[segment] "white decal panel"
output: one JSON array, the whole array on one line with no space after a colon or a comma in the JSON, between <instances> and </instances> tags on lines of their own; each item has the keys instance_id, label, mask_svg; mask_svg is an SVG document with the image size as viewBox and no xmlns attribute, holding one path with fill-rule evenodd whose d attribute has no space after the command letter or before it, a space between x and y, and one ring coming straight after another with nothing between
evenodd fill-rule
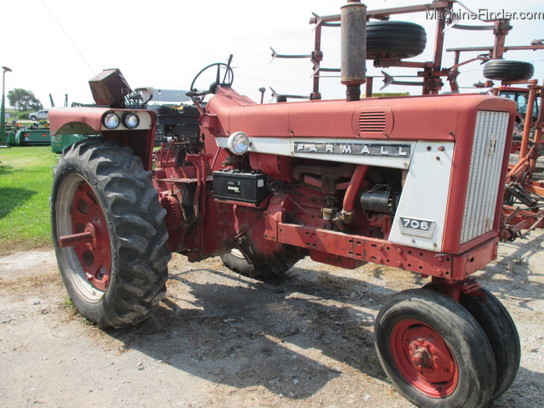
<instances>
[{"instance_id":1,"label":"white decal panel","mask_svg":"<svg viewBox=\"0 0 544 408\"><path fill-rule=\"evenodd\" d=\"M450 182L454 142L429 142L419 141L413 151L412 160L405 181L390 235L389 240L394 243L440 252L442 249L446 210L449 196Z\"/></svg>"}]
</instances>

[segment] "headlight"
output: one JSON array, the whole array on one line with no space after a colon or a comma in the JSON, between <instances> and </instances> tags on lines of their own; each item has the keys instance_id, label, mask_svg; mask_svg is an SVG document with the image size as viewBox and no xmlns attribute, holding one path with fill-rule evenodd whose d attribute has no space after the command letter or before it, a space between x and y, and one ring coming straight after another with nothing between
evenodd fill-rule
<instances>
[{"instance_id":1,"label":"headlight","mask_svg":"<svg viewBox=\"0 0 544 408\"><path fill-rule=\"evenodd\" d=\"M137 114L129 112L128 112L123 115L123 117L122 121L124 126L130 129L133 129L139 126L140 120Z\"/></svg>"},{"instance_id":2,"label":"headlight","mask_svg":"<svg viewBox=\"0 0 544 408\"><path fill-rule=\"evenodd\" d=\"M110 112L103 119L103 123L106 128L111 129L116 129L120 124L120 119L118 115L116 113Z\"/></svg>"},{"instance_id":3,"label":"headlight","mask_svg":"<svg viewBox=\"0 0 544 408\"><path fill-rule=\"evenodd\" d=\"M229 150L233 153L238 155L242 155L246 153L249 148L250 144L250 140L246 133L240 132L235 132L229 136L227 143Z\"/></svg>"}]
</instances>

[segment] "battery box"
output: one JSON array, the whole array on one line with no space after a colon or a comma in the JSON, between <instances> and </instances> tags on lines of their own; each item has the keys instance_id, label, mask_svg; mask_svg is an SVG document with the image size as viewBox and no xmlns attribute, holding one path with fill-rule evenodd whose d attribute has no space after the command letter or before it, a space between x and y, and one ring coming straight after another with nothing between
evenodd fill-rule
<instances>
[{"instance_id":1,"label":"battery box","mask_svg":"<svg viewBox=\"0 0 544 408\"><path fill-rule=\"evenodd\" d=\"M266 185L266 174L250 172L242 172L238 170L231 170L229 171L219 171L213 172L214 198L221 200L238 201L258 205L267 197L268 193Z\"/></svg>"}]
</instances>

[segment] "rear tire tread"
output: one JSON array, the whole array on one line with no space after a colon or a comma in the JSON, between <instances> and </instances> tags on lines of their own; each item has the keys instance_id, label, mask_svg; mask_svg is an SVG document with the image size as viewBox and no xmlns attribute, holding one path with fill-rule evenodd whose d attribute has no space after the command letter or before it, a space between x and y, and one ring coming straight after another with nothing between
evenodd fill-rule
<instances>
[{"instance_id":1,"label":"rear tire tread","mask_svg":"<svg viewBox=\"0 0 544 408\"><path fill-rule=\"evenodd\" d=\"M143 169L140 159L133 155L131 148L117 146L113 143L97 141L85 141L71 146L64 154L59 164L54 171L55 180L52 197L52 213L54 236L56 236L56 223L55 202L66 198L57 197L59 185L66 177L75 172L79 175L92 187L100 202L108 222L112 254L112 273L110 283L99 304L90 304L84 299L78 297L78 291L72 287L73 283L66 275L71 273L69 264L62 252L68 250L61 248L55 243L59 266L69 293L77 307L83 315L103 328L119 328L133 325L147 318L165 292L165 283L168 277L167 266L171 255L166 245L168 236L164 222L165 211L160 206L156 192L151 182L150 173ZM147 198L143 201L135 200L136 195ZM155 196L155 201L149 198ZM137 289L134 282L138 282Z\"/></svg>"}]
</instances>

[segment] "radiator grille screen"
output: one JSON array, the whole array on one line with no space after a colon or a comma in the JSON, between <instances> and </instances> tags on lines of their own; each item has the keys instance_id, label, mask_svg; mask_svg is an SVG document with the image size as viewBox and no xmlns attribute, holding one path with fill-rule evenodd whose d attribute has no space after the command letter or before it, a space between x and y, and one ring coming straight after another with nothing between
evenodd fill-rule
<instances>
[{"instance_id":1,"label":"radiator grille screen","mask_svg":"<svg viewBox=\"0 0 544 408\"><path fill-rule=\"evenodd\" d=\"M504 153L509 116L508 112L479 111L477 117L474 142L470 167L469 181L461 237L461 244L465 243L492 230L495 214L502 162Z\"/></svg>"}]
</instances>

